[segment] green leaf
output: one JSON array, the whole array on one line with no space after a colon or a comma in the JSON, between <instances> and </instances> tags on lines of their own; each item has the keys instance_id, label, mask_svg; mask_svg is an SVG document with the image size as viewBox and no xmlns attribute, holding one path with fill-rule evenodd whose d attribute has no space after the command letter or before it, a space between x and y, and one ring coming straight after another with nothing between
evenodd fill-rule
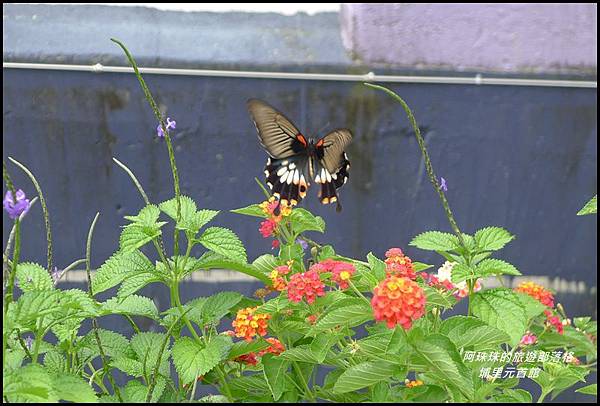
<instances>
[{"instance_id":1,"label":"green leaf","mask_svg":"<svg viewBox=\"0 0 600 406\"><path fill-rule=\"evenodd\" d=\"M150 204L141 209L137 216L124 216L124 218L140 225L145 226L153 226L157 221L159 217L160 213L159 208L155 205Z\"/></svg>"},{"instance_id":2,"label":"green leaf","mask_svg":"<svg viewBox=\"0 0 600 406\"><path fill-rule=\"evenodd\" d=\"M198 321L200 325L212 322L219 322L230 310L232 308L240 302L243 296L237 292L221 292L217 294L209 297L203 303L201 311L202 317L202 321Z\"/></svg>"},{"instance_id":3,"label":"green leaf","mask_svg":"<svg viewBox=\"0 0 600 406\"><path fill-rule=\"evenodd\" d=\"M3 395L10 403L33 402L59 402L53 391L52 380L49 374L42 366L38 365L29 364L13 371L8 371L3 374Z\"/></svg>"},{"instance_id":4,"label":"green leaf","mask_svg":"<svg viewBox=\"0 0 600 406\"><path fill-rule=\"evenodd\" d=\"M125 298L137 292L144 287L150 283L164 281L157 272L142 272L130 275L125 277L121 285L118 290L117 295L118 298L121 299Z\"/></svg>"},{"instance_id":5,"label":"green leaf","mask_svg":"<svg viewBox=\"0 0 600 406\"><path fill-rule=\"evenodd\" d=\"M455 284L459 283L463 281L472 279L476 279L477 277L473 268L465 264L461 263L456 263L452 269L451 277L451 281Z\"/></svg>"},{"instance_id":6,"label":"green leaf","mask_svg":"<svg viewBox=\"0 0 600 406\"><path fill-rule=\"evenodd\" d=\"M155 272L154 267L148 258L138 250L126 253L122 252L117 252L104 263L92 277L92 290L94 295L109 289L119 284L127 277L131 277L133 274L146 273L146 274Z\"/></svg>"},{"instance_id":7,"label":"green leaf","mask_svg":"<svg viewBox=\"0 0 600 406\"><path fill-rule=\"evenodd\" d=\"M204 231L204 232L196 241L202 244L204 247L229 259L235 261L242 263L246 263L247 259L246 255L246 251L242 243L235 233L228 229L217 227L210 227Z\"/></svg>"},{"instance_id":8,"label":"green leaf","mask_svg":"<svg viewBox=\"0 0 600 406\"><path fill-rule=\"evenodd\" d=\"M544 363L543 368L538 377L533 379L542 389L542 393L552 393L552 400L566 389L572 386L578 382L585 382L585 377L590 371L583 367L577 367L555 363Z\"/></svg>"},{"instance_id":9,"label":"green leaf","mask_svg":"<svg viewBox=\"0 0 600 406\"><path fill-rule=\"evenodd\" d=\"M265 354L262 358L263 370L264 376L268 386L273 396L274 401L279 400L285 388L285 383L286 373L290 362L272 354Z\"/></svg>"},{"instance_id":10,"label":"green leaf","mask_svg":"<svg viewBox=\"0 0 600 406\"><path fill-rule=\"evenodd\" d=\"M276 257L271 254L264 254L259 257L252 262L252 267L263 274L268 275L273 269L279 265Z\"/></svg>"},{"instance_id":11,"label":"green leaf","mask_svg":"<svg viewBox=\"0 0 600 406\"><path fill-rule=\"evenodd\" d=\"M189 197L184 195L179 195L180 213L180 218L183 223L189 223L192 219L197 210L196 204L193 199ZM176 221L177 219L177 198L175 197L159 204L159 209L166 214L172 219Z\"/></svg>"},{"instance_id":12,"label":"green leaf","mask_svg":"<svg viewBox=\"0 0 600 406\"><path fill-rule=\"evenodd\" d=\"M156 226L143 226L137 223L134 223L129 225L125 226L120 236L120 250L124 253L132 252L143 246L157 237L161 234L160 228Z\"/></svg>"},{"instance_id":13,"label":"green leaf","mask_svg":"<svg viewBox=\"0 0 600 406\"><path fill-rule=\"evenodd\" d=\"M64 305L61 301L63 294L61 291L53 290L51 291L32 291L23 293L16 302L10 305L10 312L8 316L9 324L16 323L16 327L21 326L21 330L29 328L33 329L36 321L41 317L48 316L58 313L62 310Z\"/></svg>"},{"instance_id":14,"label":"green leaf","mask_svg":"<svg viewBox=\"0 0 600 406\"><path fill-rule=\"evenodd\" d=\"M396 372L398 366L384 361L368 361L350 367L339 377L333 388L333 393L343 393L352 392L375 384L381 381L386 380Z\"/></svg>"},{"instance_id":15,"label":"green leaf","mask_svg":"<svg viewBox=\"0 0 600 406\"><path fill-rule=\"evenodd\" d=\"M110 357L128 356L130 349L129 342L126 337L118 333L111 331L102 329L98 329L98 334L105 354ZM82 338L77 345L80 350L85 348L93 350L97 357L99 355L95 333L90 333Z\"/></svg>"},{"instance_id":16,"label":"green leaf","mask_svg":"<svg viewBox=\"0 0 600 406\"><path fill-rule=\"evenodd\" d=\"M479 277L484 277L502 275L512 275L517 276L521 274L513 265L507 262L498 259L488 258L490 259L485 259L478 263L476 267L476 275Z\"/></svg>"},{"instance_id":17,"label":"green leaf","mask_svg":"<svg viewBox=\"0 0 600 406\"><path fill-rule=\"evenodd\" d=\"M234 359L240 356L253 352L258 352L271 346L271 344L265 340L261 339L259 339L249 342L245 341L245 340L234 343L226 359Z\"/></svg>"},{"instance_id":18,"label":"green leaf","mask_svg":"<svg viewBox=\"0 0 600 406\"><path fill-rule=\"evenodd\" d=\"M429 269L433 267L433 265L431 265L415 261L415 262L412 263L414 268L415 272L420 272Z\"/></svg>"},{"instance_id":19,"label":"green leaf","mask_svg":"<svg viewBox=\"0 0 600 406\"><path fill-rule=\"evenodd\" d=\"M371 271L372 275L379 281L383 280L386 276L386 266L385 262L375 257L372 253L368 253L367 258Z\"/></svg>"},{"instance_id":20,"label":"green leaf","mask_svg":"<svg viewBox=\"0 0 600 406\"><path fill-rule=\"evenodd\" d=\"M445 291L443 293L436 289L427 285L422 286L426 296L426 306L439 306L447 309L450 308L456 304L456 299L451 292Z\"/></svg>"},{"instance_id":21,"label":"green leaf","mask_svg":"<svg viewBox=\"0 0 600 406\"><path fill-rule=\"evenodd\" d=\"M443 321L439 329L440 333L446 335L455 344L457 348L462 348L472 346L479 351L490 348L494 348L501 344L509 341L510 337L504 332L494 327L489 326L482 321L474 317L462 316L454 316Z\"/></svg>"},{"instance_id":22,"label":"green leaf","mask_svg":"<svg viewBox=\"0 0 600 406\"><path fill-rule=\"evenodd\" d=\"M61 373L52 375L52 388L57 397L61 400L77 403L95 403L99 401L94 391L90 385L81 378L77 376L68 374Z\"/></svg>"},{"instance_id":23,"label":"green leaf","mask_svg":"<svg viewBox=\"0 0 600 406\"><path fill-rule=\"evenodd\" d=\"M526 316L527 320L529 320L541 314L545 310L548 308L544 305L534 298L524 293L518 292L514 292L519 300L525 311Z\"/></svg>"},{"instance_id":24,"label":"green leaf","mask_svg":"<svg viewBox=\"0 0 600 406\"><path fill-rule=\"evenodd\" d=\"M44 356L44 365L49 372L56 373L61 373L67 371L67 365L65 357L56 349L50 349Z\"/></svg>"},{"instance_id":25,"label":"green leaf","mask_svg":"<svg viewBox=\"0 0 600 406\"><path fill-rule=\"evenodd\" d=\"M26 262L17 264L16 278L18 282L18 286L23 292L51 290L55 288L52 279L46 269L35 263Z\"/></svg>"},{"instance_id":26,"label":"green leaf","mask_svg":"<svg viewBox=\"0 0 600 406\"><path fill-rule=\"evenodd\" d=\"M354 305L336 309L328 313L319 320L313 328L314 332L318 332L333 328L339 325L350 327L356 326L373 319L372 308L365 302L364 304Z\"/></svg>"},{"instance_id":27,"label":"green leaf","mask_svg":"<svg viewBox=\"0 0 600 406\"><path fill-rule=\"evenodd\" d=\"M443 251L452 251L458 249L460 246L458 239L455 235L438 231L427 231L416 236L409 244L410 245L424 250Z\"/></svg>"},{"instance_id":28,"label":"green leaf","mask_svg":"<svg viewBox=\"0 0 600 406\"><path fill-rule=\"evenodd\" d=\"M161 333L147 332L142 332L134 335L131 339L130 345L142 365L143 371L153 371L158 360L160 348L161 348L166 338L166 335ZM169 375L169 363L168 361L170 353L169 345L167 345L161 357L159 369L160 373L164 375Z\"/></svg>"},{"instance_id":29,"label":"green leaf","mask_svg":"<svg viewBox=\"0 0 600 406\"><path fill-rule=\"evenodd\" d=\"M509 242L514 239L514 236L510 234L507 230L499 227L487 227L477 231L474 236L476 244L481 251L493 251L498 250L502 248Z\"/></svg>"},{"instance_id":30,"label":"green leaf","mask_svg":"<svg viewBox=\"0 0 600 406\"><path fill-rule=\"evenodd\" d=\"M253 204L242 208L231 210L231 212L244 215L263 218L267 218L267 216L260 206L258 205L260 204Z\"/></svg>"},{"instance_id":31,"label":"green leaf","mask_svg":"<svg viewBox=\"0 0 600 406\"><path fill-rule=\"evenodd\" d=\"M226 357L232 345L230 337L222 336L217 336L210 340L206 347L203 347L191 338L187 337L181 337L175 343L172 350L173 361L176 369L180 377L184 383L189 383L213 369L217 365Z\"/></svg>"},{"instance_id":32,"label":"green leaf","mask_svg":"<svg viewBox=\"0 0 600 406\"><path fill-rule=\"evenodd\" d=\"M265 274L256 270L253 266L234 260L228 259L220 255L213 252L208 252L198 260L195 265L200 269L225 269L232 270L243 273L258 279L267 284L271 284L270 278Z\"/></svg>"},{"instance_id":33,"label":"green leaf","mask_svg":"<svg viewBox=\"0 0 600 406\"><path fill-rule=\"evenodd\" d=\"M579 393L592 395L597 396L597 384L593 384L577 389L575 392Z\"/></svg>"},{"instance_id":34,"label":"green leaf","mask_svg":"<svg viewBox=\"0 0 600 406\"><path fill-rule=\"evenodd\" d=\"M131 295L122 299L118 298L111 298L102 304L102 308L105 314L123 314L144 316L155 320L159 320L159 313L155 303L152 299L146 297L135 295Z\"/></svg>"},{"instance_id":35,"label":"green leaf","mask_svg":"<svg viewBox=\"0 0 600 406\"><path fill-rule=\"evenodd\" d=\"M471 373L463 363L461 358L455 346L449 338L443 335L435 333L428 336L421 340L412 343L416 353L414 355L414 362L425 366L427 372L437 380L454 386L460 390L463 395L470 399L474 396L474 390Z\"/></svg>"},{"instance_id":36,"label":"green leaf","mask_svg":"<svg viewBox=\"0 0 600 406\"><path fill-rule=\"evenodd\" d=\"M504 389L503 393L499 395L494 396L493 399L494 402L503 403L532 403L532 397L530 393L522 389Z\"/></svg>"},{"instance_id":37,"label":"green leaf","mask_svg":"<svg viewBox=\"0 0 600 406\"><path fill-rule=\"evenodd\" d=\"M306 231L317 231L323 233L325 232L325 223L323 219L319 216L315 216L308 211L302 208L294 208L289 216L295 235L299 234Z\"/></svg>"},{"instance_id":38,"label":"green leaf","mask_svg":"<svg viewBox=\"0 0 600 406\"><path fill-rule=\"evenodd\" d=\"M478 292L474 294L472 305L473 315L477 317L490 326L495 327L506 333L510 336L510 346L516 346L525 332L527 320L527 314L517 294L510 289L502 288L497 288Z\"/></svg>"},{"instance_id":39,"label":"green leaf","mask_svg":"<svg viewBox=\"0 0 600 406\"><path fill-rule=\"evenodd\" d=\"M583 215L596 214L597 212L597 195L594 195L577 214L579 216Z\"/></svg>"}]
</instances>

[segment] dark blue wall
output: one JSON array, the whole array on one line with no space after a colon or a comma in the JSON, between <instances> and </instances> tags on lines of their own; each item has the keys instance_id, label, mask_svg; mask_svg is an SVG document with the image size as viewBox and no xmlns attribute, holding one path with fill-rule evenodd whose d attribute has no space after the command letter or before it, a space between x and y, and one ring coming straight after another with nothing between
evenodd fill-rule
<instances>
[{"instance_id":1,"label":"dark blue wall","mask_svg":"<svg viewBox=\"0 0 600 406\"><path fill-rule=\"evenodd\" d=\"M429 229L450 230L437 198L426 177L415 138L401 109L383 94L356 83L157 76L145 78L169 117L177 120L174 142L184 193L196 199L201 207L224 210L216 221L235 230L246 245L251 259L270 249L269 242L259 237L257 219L235 215L226 211L260 201L263 197L252 177L261 176L265 159L245 108L245 99L258 96L283 110L308 135L322 134L333 127L346 126L352 129L356 138L348 152L352 163L349 183L342 189L343 213L319 205L312 189L304 205L326 219L328 227L327 237L314 237L334 244L341 253L363 258L370 250L381 256L389 246L402 246L414 260L439 263L439 257L407 247L412 236ZM408 101L423 129L437 174L448 179L448 197L462 230L469 233L488 225L502 225L518 236L502 253L502 257L516 265L524 274L558 276L596 287L596 216L576 217L575 213L596 190L597 150L596 89L437 85L397 85L392 87ZM119 227L124 224L123 215L136 213L143 203L128 177L110 160L113 155L131 167L154 203L173 196L165 143L155 136L156 122L133 75L15 70L3 71L3 151L29 166L37 176L46 194L54 228L56 264L61 267L83 254L86 231L96 211L102 212L94 239L94 266L98 266L117 248ZM45 260L45 238L41 216L31 215L24 227L24 259ZM32 196L35 191L16 168L11 168L16 184ZM590 301L579 311L596 312ZM6 241L9 224L5 223L3 236Z\"/></svg>"}]
</instances>

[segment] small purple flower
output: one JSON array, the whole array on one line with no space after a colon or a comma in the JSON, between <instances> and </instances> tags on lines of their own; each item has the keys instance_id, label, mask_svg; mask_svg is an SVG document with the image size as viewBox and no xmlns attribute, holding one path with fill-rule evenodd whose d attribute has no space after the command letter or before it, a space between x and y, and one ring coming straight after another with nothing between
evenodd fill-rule
<instances>
[{"instance_id":1,"label":"small purple flower","mask_svg":"<svg viewBox=\"0 0 600 406\"><path fill-rule=\"evenodd\" d=\"M439 186L442 191L447 192L448 189L447 186L446 180L442 177L440 177L440 186Z\"/></svg>"},{"instance_id":2,"label":"small purple flower","mask_svg":"<svg viewBox=\"0 0 600 406\"><path fill-rule=\"evenodd\" d=\"M62 276L63 275L63 271L58 269L59 268L55 267L54 268L51 273L51 275L54 285L56 285Z\"/></svg>"},{"instance_id":3,"label":"small purple flower","mask_svg":"<svg viewBox=\"0 0 600 406\"><path fill-rule=\"evenodd\" d=\"M3 201L3 206L9 216L13 220L17 218L22 214L27 212L30 207L30 203L29 199L26 199L25 193L20 189L15 192L16 202L13 198L13 195L11 191L7 191Z\"/></svg>"},{"instance_id":4,"label":"small purple flower","mask_svg":"<svg viewBox=\"0 0 600 406\"><path fill-rule=\"evenodd\" d=\"M167 122L166 127L167 131L171 130L176 128L176 121L172 120L168 117L167 118ZM157 127L157 133L158 137L164 138L165 134L160 123L159 124Z\"/></svg>"},{"instance_id":5,"label":"small purple flower","mask_svg":"<svg viewBox=\"0 0 600 406\"><path fill-rule=\"evenodd\" d=\"M27 336L24 341L26 346L28 350L32 350L33 340L31 336Z\"/></svg>"},{"instance_id":6,"label":"small purple flower","mask_svg":"<svg viewBox=\"0 0 600 406\"><path fill-rule=\"evenodd\" d=\"M303 250L306 250L308 247L308 243L305 241L299 238L296 241L296 243L300 244Z\"/></svg>"}]
</instances>

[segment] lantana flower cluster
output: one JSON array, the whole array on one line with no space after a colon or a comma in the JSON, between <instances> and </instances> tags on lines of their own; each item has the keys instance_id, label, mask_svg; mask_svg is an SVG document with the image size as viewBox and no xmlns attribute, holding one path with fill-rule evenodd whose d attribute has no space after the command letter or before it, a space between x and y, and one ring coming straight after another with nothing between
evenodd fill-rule
<instances>
[{"instance_id":1,"label":"lantana flower cluster","mask_svg":"<svg viewBox=\"0 0 600 406\"><path fill-rule=\"evenodd\" d=\"M347 262L335 260L328 258L316 264L312 265L310 269L320 273L324 273L328 272L331 273L331 279L342 289L348 289L351 277L357 272L353 264Z\"/></svg>"},{"instance_id":2,"label":"lantana flower cluster","mask_svg":"<svg viewBox=\"0 0 600 406\"><path fill-rule=\"evenodd\" d=\"M388 328L392 329L399 324L406 330L410 329L413 322L424 315L426 299L423 289L414 281L406 277L399 277L394 275L390 275L375 287L371 303L376 321L385 321Z\"/></svg>"},{"instance_id":3,"label":"lantana flower cluster","mask_svg":"<svg viewBox=\"0 0 600 406\"><path fill-rule=\"evenodd\" d=\"M307 303L311 304L315 301L316 297L325 296L325 290L324 292L325 284L321 281L319 273L314 269L310 269L310 270L302 273L298 273L291 276L287 289L288 299L293 302L297 303L302 301L303 297L306 298Z\"/></svg>"},{"instance_id":4,"label":"lantana flower cluster","mask_svg":"<svg viewBox=\"0 0 600 406\"><path fill-rule=\"evenodd\" d=\"M275 237L277 236L279 223L286 217L290 215L293 207L278 200L272 195L268 200L262 202L259 206L268 217L268 218L260 223L259 231L264 238ZM277 248L279 245L279 239L274 239L272 243L273 248ZM278 208L280 214L275 214Z\"/></svg>"},{"instance_id":5,"label":"lantana flower cluster","mask_svg":"<svg viewBox=\"0 0 600 406\"><path fill-rule=\"evenodd\" d=\"M515 291L527 294L537 300L542 304L548 307L544 312L546 319L546 324L548 328L554 328L559 334L563 334L564 330L564 325L568 324L568 320L561 321L560 317L552 310L554 307L554 297L552 293L544 287L531 281L519 283Z\"/></svg>"},{"instance_id":6,"label":"lantana flower cluster","mask_svg":"<svg viewBox=\"0 0 600 406\"><path fill-rule=\"evenodd\" d=\"M267 333L268 320L270 319L270 315L266 314L257 314L255 310L259 307L247 307L249 308L240 309L237 313L236 318L232 323L235 330L235 337L242 337L249 342L256 336L265 336Z\"/></svg>"},{"instance_id":7,"label":"lantana flower cluster","mask_svg":"<svg viewBox=\"0 0 600 406\"><path fill-rule=\"evenodd\" d=\"M271 272L269 276L272 282L272 288L277 291L284 291L287 286L287 282L283 277L291 272L291 268L293 261L291 260L286 264L288 265L283 265L275 267Z\"/></svg>"},{"instance_id":8,"label":"lantana flower cluster","mask_svg":"<svg viewBox=\"0 0 600 406\"><path fill-rule=\"evenodd\" d=\"M385 254L386 271L387 275L394 275L402 277L406 277L413 280L416 278L416 273L412 261L409 257L404 254L400 248L390 248Z\"/></svg>"}]
</instances>

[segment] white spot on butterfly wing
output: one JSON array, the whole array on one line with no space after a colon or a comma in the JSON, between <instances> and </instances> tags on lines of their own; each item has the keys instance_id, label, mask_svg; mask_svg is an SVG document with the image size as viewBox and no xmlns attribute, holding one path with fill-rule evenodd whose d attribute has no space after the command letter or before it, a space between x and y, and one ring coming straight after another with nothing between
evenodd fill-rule
<instances>
[{"instance_id":1,"label":"white spot on butterfly wing","mask_svg":"<svg viewBox=\"0 0 600 406\"><path fill-rule=\"evenodd\" d=\"M282 177L283 174L284 176L284 173L287 173L287 169L284 165L284 167L281 167L277 172L277 176Z\"/></svg>"},{"instance_id":2,"label":"white spot on butterfly wing","mask_svg":"<svg viewBox=\"0 0 600 406\"><path fill-rule=\"evenodd\" d=\"M291 171L288 173L287 180L286 179L287 183L287 184L291 184L294 176L294 173L297 171Z\"/></svg>"},{"instance_id":3,"label":"white spot on butterfly wing","mask_svg":"<svg viewBox=\"0 0 600 406\"><path fill-rule=\"evenodd\" d=\"M296 185L299 183L299 171L297 170L294 171L293 183Z\"/></svg>"}]
</instances>

